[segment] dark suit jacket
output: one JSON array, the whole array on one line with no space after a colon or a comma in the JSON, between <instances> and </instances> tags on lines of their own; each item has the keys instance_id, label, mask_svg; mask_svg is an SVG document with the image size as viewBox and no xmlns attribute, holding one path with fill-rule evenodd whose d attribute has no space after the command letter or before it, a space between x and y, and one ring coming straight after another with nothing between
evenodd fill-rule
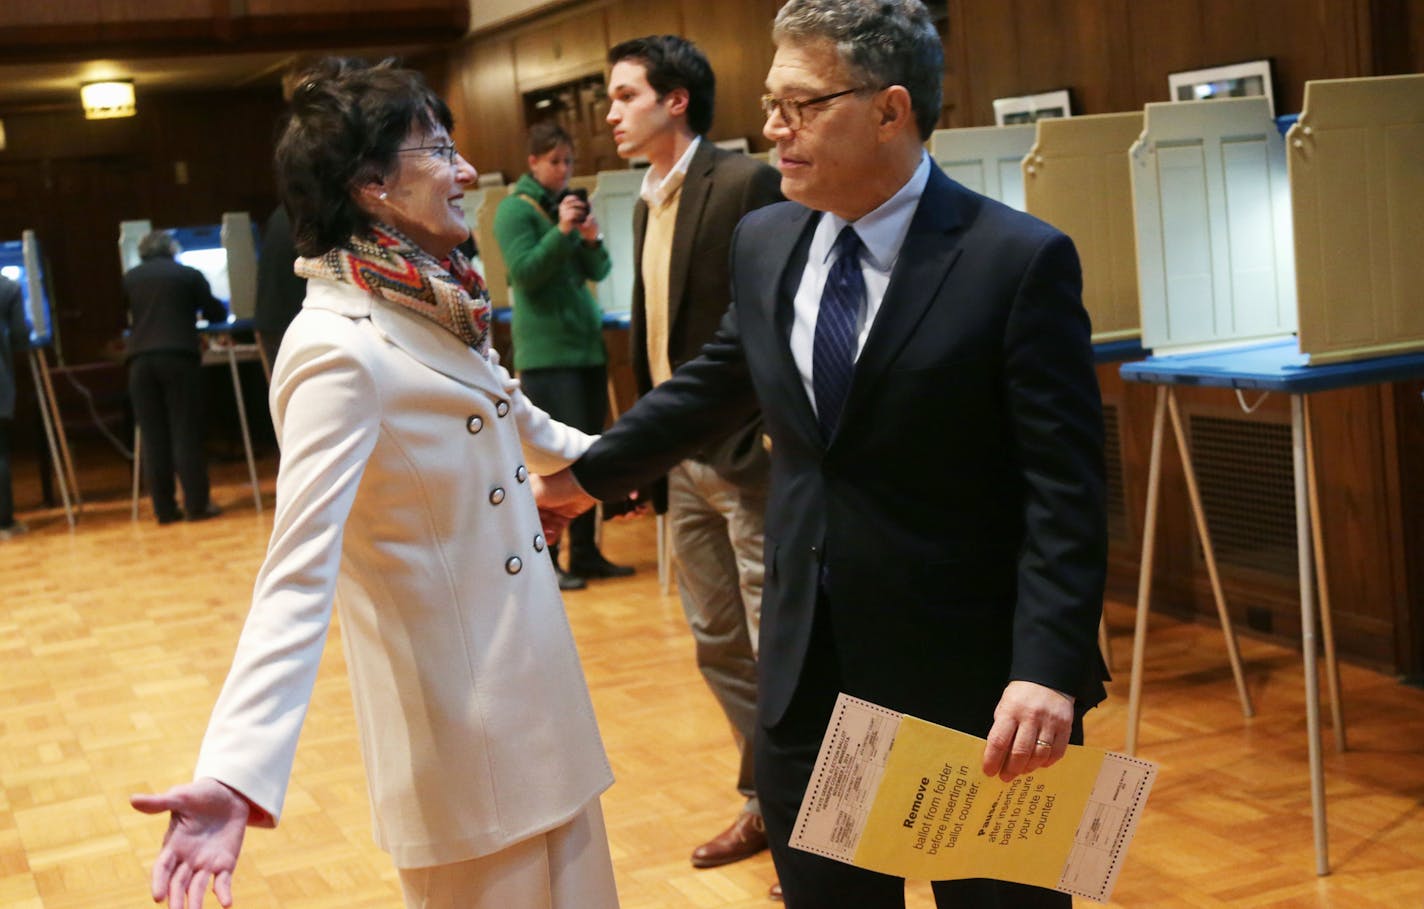
<instances>
[{"instance_id":1,"label":"dark suit jacket","mask_svg":"<svg viewBox=\"0 0 1424 909\"><path fill-rule=\"evenodd\" d=\"M212 295L210 287L201 272L165 256L159 256L144 261L123 276L123 286L133 319L127 355L158 352L200 354L200 346L195 323L199 315L210 321L221 321L227 318L226 306Z\"/></svg>"},{"instance_id":2,"label":"dark suit jacket","mask_svg":"<svg viewBox=\"0 0 1424 909\"><path fill-rule=\"evenodd\" d=\"M0 419L12 419L15 413L16 399L16 384L14 374L14 366L19 352L28 348L30 339L30 327L24 306L22 289L18 283L0 275Z\"/></svg>"},{"instance_id":3,"label":"dark suit jacket","mask_svg":"<svg viewBox=\"0 0 1424 909\"><path fill-rule=\"evenodd\" d=\"M772 726L784 715L801 672L819 599L829 612L840 678L847 692L908 713L983 736L1006 682L1023 678L1077 695L1080 710L1101 701L1105 674L1095 644L1105 573L1106 547L1101 410L1076 252L1067 237L1044 223L971 192L933 168L875 322L859 359L840 425L826 444L788 347L792 296L800 279L815 213L791 202L756 211L741 224L733 248L734 306L703 353L639 402L575 466L576 477L597 497L616 497L760 408L773 443L761 640L759 704L763 725Z\"/></svg>"},{"instance_id":4,"label":"dark suit jacket","mask_svg":"<svg viewBox=\"0 0 1424 909\"><path fill-rule=\"evenodd\" d=\"M284 205L279 204L267 219L263 229L258 260L257 295L254 316L254 327L259 331L279 339L301 308L306 295L306 280L296 275L293 269L297 254L291 234L290 219Z\"/></svg>"},{"instance_id":5,"label":"dark suit jacket","mask_svg":"<svg viewBox=\"0 0 1424 909\"><path fill-rule=\"evenodd\" d=\"M729 258L733 233L739 221L750 211L782 200L778 171L742 153L723 150L704 138L692 158L681 192L675 224L669 272L668 354L673 369L696 356L717 329L731 302ZM768 470L759 415L699 453L698 457L730 481L749 486L765 486ZM640 395L653 387L647 352L646 307L642 277L642 252L649 209L640 197L634 209L634 282L630 333L632 366ZM666 496L661 487L653 493L658 510L663 510Z\"/></svg>"}]
</instances>

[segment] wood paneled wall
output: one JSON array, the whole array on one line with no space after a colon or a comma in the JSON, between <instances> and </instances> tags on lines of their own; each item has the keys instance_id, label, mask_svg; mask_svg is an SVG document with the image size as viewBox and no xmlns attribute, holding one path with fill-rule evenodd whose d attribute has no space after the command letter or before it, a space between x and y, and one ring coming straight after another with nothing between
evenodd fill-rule
<instances>
[{"instance_id":1,"label":"wood paneled wall","mask_svg":"<svg viewBox=\"0 0 1424 909\"><path fill-rule=\"evenodd\" d=\"M950 0L942 27L946 52L944 126L992 125L993 98L1070 87L1078 114L1134 110L1151 101L1167 100L1168 73L1260 58L1273 60L1278 112L1299 111L1306 80L1424 70L1424 0L1076 0ZM1313 404L1336 634L1343 653L1359 661L1404 672L1424 672L1424 434L1418 390L1401 385L1317 395ZM520 94L543 80L602 71L590 44L601 34L607 45L641 34L670 31L688 35L706 52L718 74L718 110L712 138L746 136L755 148L765 148L757 99L773 50L768 35L777 0L707 3L700 0L586 0L552 15L470 40L453 55L449 73L459 141L479 167L514 175L524 171ZM1130 600L1135 596L1153 406L1153 389L1123 384L1113 366L1099 371L1106 399L1119 406L1130 538L1113 546L1111 580L1115 594ZM1154 603L1174 612L1211 617L1215 609L1191 525L1180 461L1172 452L1165 467ZM1264 614L1272 636L1288 640L1300 634L1295 577L1239 568L1224 572L1228 603L1243 630ZM1181 395L1185 412L1279 423L1288 422L1285 400L1271 400L1253 417L1243 416L1230 393L1196 390ZM554 49L576 57L578 65L559 65Z\"/></svg>"},{"instance_id":2,"label":"wood paneled wall","mask_svg":"<svg viewBox=\"0 0 1424 909\"><path fill-rule=\"evenodd\" d=\"M1167 78L1173 72L1265 57L1273 61L1279 111L1298 111L1306 80L1424 70L1424 0L1260 0L1250 3L1228 0L951 0L943 27L946 55L944 126L992 125L992 99L1070 86L1078 113L1104 113L1140 109L1146 102L1167 100ZM461 137L479 167L507 171L522 167L521 145L508 138L488 135L492 126L523 131L523 122L502 118L520 107L506 96L603 70L600 49L637 35L672 31L692 37L707 54L718 74L718 114L712 138L745 136L755 148L766 148L757 100L772 53L770 23L780 5L776 0L734 0L722 4L693 0L585 0L539 18L473 38L452 54L451 94L464 96L472 105L465 118L479 120L485 134Z\"/></svg>"},{"instance_id":3,"label":"wood paneled wall","mask_svg":"<svg viewBox=\"0 0 1424 909\"><path fill-rule=\"evenodd\" d=\"M769 25L779 4L768 0L716 3L699 0L591 0L529 22L470 40L452 53L447 92L457 119L454 139L481 171L502 171L509 181L526 169L522 93L605 72L606 50L627 38L659 33L675 33L689 35L709 57L717 77L717 104L711 139L745 137L756 150L769 147L761 135L763 120L759 106L764 77L772 56ZM580 173L590 172L588 155L578 165Z\"/></svg>"},{"instance_id":4,"label":"wood paneled wall","mask_svg":"<svg viewBox=\"0 0 1424 909\"><path fill-rule=\"evenodd\" d=\"M444 42L466 30L469 19L469 0L179 0L8 0L0 5L0 47L7 62L52 59L66 55L80 59L95 56L97 47L110 57L138 54L186 55L201 52L229 52L411 43Z\"/></svg>"}]
</instances>

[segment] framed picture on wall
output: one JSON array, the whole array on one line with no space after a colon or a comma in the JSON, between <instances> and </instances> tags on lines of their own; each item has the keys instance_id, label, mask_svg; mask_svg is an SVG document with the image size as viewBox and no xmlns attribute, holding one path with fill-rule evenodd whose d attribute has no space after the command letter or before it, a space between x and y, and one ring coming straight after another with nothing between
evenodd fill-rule
<instances>
[{"instance_id":1,"label":"framed picture on wall","mask_svg":"<svg viewBox=\"0 0 1424 909\"><path fill-rule=\"evenodd\" d=\"M1264 96L1268 101L1273 117L1275 112L1272 85L1271 64L1268 59L1169 74L1170 98L1174 101L1186 101L1241 97Z\"/></svg>"},{"instance_id":2,"label":"framed picture on wall","mask_svg":"<svg viewBox=\"0 0 1424 909\"><path fill-rule=\"evenodd\" d=\"M995 99L993 103L996 126L1034 123L1040 119L1071 116L1070 94L1068 88L1036 94Z\"/></svg>"}]
</instances>

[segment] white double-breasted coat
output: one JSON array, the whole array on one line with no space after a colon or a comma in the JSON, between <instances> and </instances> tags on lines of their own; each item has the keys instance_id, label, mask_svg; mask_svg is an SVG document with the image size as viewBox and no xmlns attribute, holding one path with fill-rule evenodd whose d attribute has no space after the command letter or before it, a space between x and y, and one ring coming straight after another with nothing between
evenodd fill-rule
<instances>
[{"instance_id":1,"label":"white double-breasted coat","mask_svg":"<svg viewBox=\"0 0 1424 909\"><path fill-rule=\"evenodd\" d=\"M351 285L310 280L307 301L286 334L274 371L270 403L282 450L273 533L235 658L203 742L195 775L219 779L278 819L335 601L339 611L371 801L375 838L401 868L446 864L488 854L568 821L612 783L612 777L531 494L528 473L549 473L570 464L592 440L533 407L497 360L485 360L438 325Z\"/></svg>"}]
</instances>

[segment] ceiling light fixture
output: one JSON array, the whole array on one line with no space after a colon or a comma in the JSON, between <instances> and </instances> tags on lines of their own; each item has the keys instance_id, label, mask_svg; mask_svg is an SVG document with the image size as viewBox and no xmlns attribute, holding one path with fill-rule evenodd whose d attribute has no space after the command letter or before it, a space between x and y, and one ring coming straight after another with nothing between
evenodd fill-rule
<instances>
[{"instance_id":1,"label":"ceiling light fixture","mask_svg":"<svg viewBox=\"0 0 1424 909\"><path fill-rule=\"evenodd\" d=\"M101 119L130 117L136 114L134 83L130 80L107 81L86 83L81 86L80 93L86 119Z\"/></svg>"}]
</instances>

